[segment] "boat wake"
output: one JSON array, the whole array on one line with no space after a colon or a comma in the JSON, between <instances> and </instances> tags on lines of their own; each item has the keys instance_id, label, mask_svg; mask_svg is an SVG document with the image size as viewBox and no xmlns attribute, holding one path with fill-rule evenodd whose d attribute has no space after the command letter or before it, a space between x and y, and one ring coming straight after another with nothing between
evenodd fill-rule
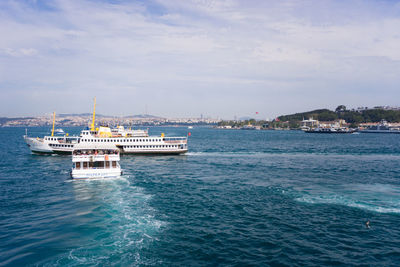
<instances>
[{"instance_id":1,"label":"boat wake","mask_svg":"<svg viewBox=\"0 0 400 267\"><path fill-rule=\"evenodd\" d=\"M389 213L400 214L400 187L396 187L391 185L383 184L362 185L360 184L352 184L347 186L348 190L335 190L336 192L329 191L324 193L310 192L306 192L294 198L296 201L314 204L331 204L342 205L361 209L381 213Z\"/></svg>"},{"instance_id":2,"label":"boat wake","mask_svg":"<svg viewBox=\"0 0 400 267\"><path fill-rule=\"evenodd\" d=\"M77 242L73 248L44 265L66 265L70 266L85 265L107 265L111 263L122 266L130 265L155 264L152 260L141 258L141 250L146 248L157 239L157 234L164 223L153 216L155 212L148 203L152 196L144 193L142 188L131 185L129 180L124 176L119 178L72 180L71 184L74 190L76 201L80 203L80 207L76 211L74 221L70 223L75 227L74 231L78 235Z\"/></svg>"}]
</instances>

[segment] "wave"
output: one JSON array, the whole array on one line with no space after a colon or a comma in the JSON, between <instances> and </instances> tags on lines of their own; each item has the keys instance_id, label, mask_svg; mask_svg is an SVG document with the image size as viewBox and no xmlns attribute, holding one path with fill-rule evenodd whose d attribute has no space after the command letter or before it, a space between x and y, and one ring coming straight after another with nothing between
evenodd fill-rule
<instances>
[{"instance_id":1,"label":"wave","mask_svg":"<svg viewBox=\"0 0 400 267\"><path fill-rule=\"evenodd\" d=\"M391 185L373 184L375 185L351 185L347 186L352 189L341 192L328 192L316 194L314 193L304 192L299 196L295 197L296 201L313 204L333 204L347 206L380 213L389 213L400 214L400 189Z\"/></svg>"}]
</instances>

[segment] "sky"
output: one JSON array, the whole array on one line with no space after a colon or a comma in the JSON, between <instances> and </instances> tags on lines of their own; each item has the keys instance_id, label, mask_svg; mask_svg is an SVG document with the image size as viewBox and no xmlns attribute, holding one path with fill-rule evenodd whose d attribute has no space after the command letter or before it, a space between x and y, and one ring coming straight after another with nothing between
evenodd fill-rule
<instances>
[{"instance_id":1,"label":"sky","mask_svg":"<svg viewBox=\"0 0 400 267\"><path fill-rule=\"evenodd\" d=\"M93 97L97 97L97 113L120 116L146 113L166 117L209 117L227 119L249 115L261 119L321 108L333 109L342 104L350 108L383 105L400 106L400 1L368 0L300 0L286 1L264 0L150 0L146 1L42 0L0 0L0 116L10 117L42 115L52 113L88 113L92 111Z\"/></svg>"}]
</instances>

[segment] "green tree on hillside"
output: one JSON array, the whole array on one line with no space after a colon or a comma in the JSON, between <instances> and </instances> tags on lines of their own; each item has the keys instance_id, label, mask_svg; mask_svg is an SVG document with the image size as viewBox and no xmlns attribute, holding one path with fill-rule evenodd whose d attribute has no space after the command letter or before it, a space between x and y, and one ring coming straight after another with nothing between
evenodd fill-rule
<instances>
[{"instance_id":1,"label":"green tree on hillside","mask_svg":"<svg viewBox=\"0 0 400 267\"><path fill-rule=\"evenodd\" d=\"M336 113L345 112L346 110L346 106L344 105L339 105L335 110Z\"/></svg>"}]
</instances>

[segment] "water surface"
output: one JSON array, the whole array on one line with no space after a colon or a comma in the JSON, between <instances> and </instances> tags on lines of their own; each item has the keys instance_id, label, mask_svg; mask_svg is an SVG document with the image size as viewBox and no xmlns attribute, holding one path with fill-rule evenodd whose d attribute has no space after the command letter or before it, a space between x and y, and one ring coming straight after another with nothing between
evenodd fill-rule
<instances>
[{"instance_id":1,"label":"water surface","mask_svg":"<svg viewBox=\"0 0 400 267\"><path fill-rule=\"evenodd\" d=\"M322 135L291 131L249 131L196 128L190 130L189 154L177 156L122 156L121 160L124 176L118 179L73 181L68 177L72 159L68 156L44 156L31 154L22 139L25 128L0 128L0 260L0 265L10 266L33 265L89 266L120 265L126 266L145 265L289 265L293 266L350 265L370 265L399 266L400 259L400 135L370 134L348 135ZM150 134L187 135L187 128L155 128L150 128ZM48 128L29 128L30 135L44 135ZM80 128L70 128L69 133L78 133ZM372 224L369 230L364 225L368 219Z\"/></svg>"}]
</instances>

